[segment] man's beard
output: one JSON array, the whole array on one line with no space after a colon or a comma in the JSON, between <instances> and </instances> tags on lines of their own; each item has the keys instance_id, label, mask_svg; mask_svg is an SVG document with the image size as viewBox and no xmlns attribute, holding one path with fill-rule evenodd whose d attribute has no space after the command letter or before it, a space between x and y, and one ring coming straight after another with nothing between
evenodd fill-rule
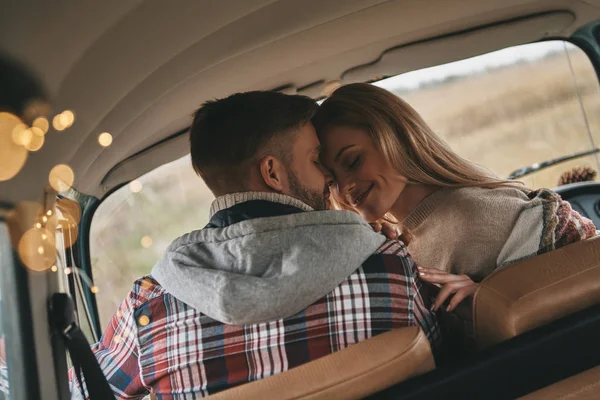
<instances>
[{"instance_id":1,"label":"man's beard","mask_svg":"<svg viewBox=\"0 0 600 400\"><path fill-rule=\"evenodd\" d=\"M328 187L324 187L321 191L309 188L301 184L297 176L293 171L288 172L288 180L290 187L290 196L294 197L308 205L317 211L327 210L328 208L326 199L329 192Z\"/></svg>"}]
</instances>

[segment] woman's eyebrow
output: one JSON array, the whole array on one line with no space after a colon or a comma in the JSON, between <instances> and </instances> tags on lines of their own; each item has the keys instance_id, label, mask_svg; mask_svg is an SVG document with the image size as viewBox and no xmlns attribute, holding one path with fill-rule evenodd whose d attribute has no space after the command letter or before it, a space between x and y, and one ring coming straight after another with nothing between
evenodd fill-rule
<instances>
[{"instance_id":1,"label":"woman's eyebrow","mask_svg":"<svg viewBox=\"0 0 600 400\"><path fill-rule=\"evenodd\" d=\"M350 148L356 146L353 144L349 145L348 145L340 149L336 156L335 155L334 162L337 162L343 153L345 151Z\"/></svg>"}]
</instances>

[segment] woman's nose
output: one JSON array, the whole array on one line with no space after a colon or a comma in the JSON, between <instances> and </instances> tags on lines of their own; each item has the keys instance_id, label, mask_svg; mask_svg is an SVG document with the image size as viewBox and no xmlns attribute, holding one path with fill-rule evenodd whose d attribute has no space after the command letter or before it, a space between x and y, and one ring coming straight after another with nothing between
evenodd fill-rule
<instances>
[{"instance_id":1,"label":"woman's nose","mask_svg":"<svg viewBox=\"0 0 600 400\"><path fill-rule=\"evenodd\" d=\"M354 186L354 184L351 180L346 177L336 177L336 181L338 192L342 195L346 196L345 195L349 194L351 190Z\"/></svg>"}]
</instances>

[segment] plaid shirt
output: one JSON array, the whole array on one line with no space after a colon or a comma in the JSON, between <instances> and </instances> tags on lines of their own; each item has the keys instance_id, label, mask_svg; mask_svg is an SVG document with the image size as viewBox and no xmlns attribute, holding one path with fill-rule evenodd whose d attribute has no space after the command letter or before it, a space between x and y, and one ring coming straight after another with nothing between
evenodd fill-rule
<instances>
[{"instance_id":1,"label":"plaid shirt","mask_svg":"<svg viewBox=\"0 0 600 400\"><path fill-rule=\"evenodd\" d=\"M319 358L381 333L398 328L417 325L421 326L435 347L440 341L439 326L425 303L415 267L402 242L387 241L357 270L328 295L294 316L271 322L242 326L227 325L214 320L190 307L168 293L150 275L139 279L110 322L99 343L93 345L93 350L118 399L140 399L152 390L159 399L168 400L197 399L240 384L270 376Z\"/></svg>"}]
</instances>

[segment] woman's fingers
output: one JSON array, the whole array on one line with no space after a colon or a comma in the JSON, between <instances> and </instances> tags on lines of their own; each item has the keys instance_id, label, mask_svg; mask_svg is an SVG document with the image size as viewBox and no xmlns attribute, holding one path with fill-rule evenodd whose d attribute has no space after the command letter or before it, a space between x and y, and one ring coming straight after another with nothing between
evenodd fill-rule
<instances>
[{"instance_id":1,"label":"woman's fingers","mask_svg":"<svg viewBox=\"0 0 600 400\"><path fill-rule=\"evenodd\" d=\"M454 294L447 308L449 312L453 310L465 299L469 297L474 295L478 288L479 284L474 282L469 285L461 288Z\"/></svg>"},{"instance_id":2,"label":"woman's fingers","mask_svg":"<svg viewBox=\"0 0 600 400\"><path fill-rule=\"evenodd\" d=\"M382 227L381 223L377 222L372 222L374 223L370 223L371 226L375 232L381 232L382 228Z\"/></svg>"},{"instance_id":3,"label":"woman's fingers","mask_svg":"<svg viewBox=\"0 0 600 400\"><path fill-rule=\"evenodd\" d=\"M446 301L449 297L464 287L470 286L473 282L471 281L464 280L460 281L455 281L447 283L443 286L436 298L433 306L432 311L437 311Z\"/></svg>"},{"instance_id":4,"label":"woman's fingers","mask_svg":"<svg viewBox=\"0 0 600 400\"><path fill-rule=\"evenodd\" d=\"M380 225L382 226L381 231L388 239L393 240L397 239L399 235L398 231L394 225L388 222L384 222Z\"/></svg>"}]
</instances>

